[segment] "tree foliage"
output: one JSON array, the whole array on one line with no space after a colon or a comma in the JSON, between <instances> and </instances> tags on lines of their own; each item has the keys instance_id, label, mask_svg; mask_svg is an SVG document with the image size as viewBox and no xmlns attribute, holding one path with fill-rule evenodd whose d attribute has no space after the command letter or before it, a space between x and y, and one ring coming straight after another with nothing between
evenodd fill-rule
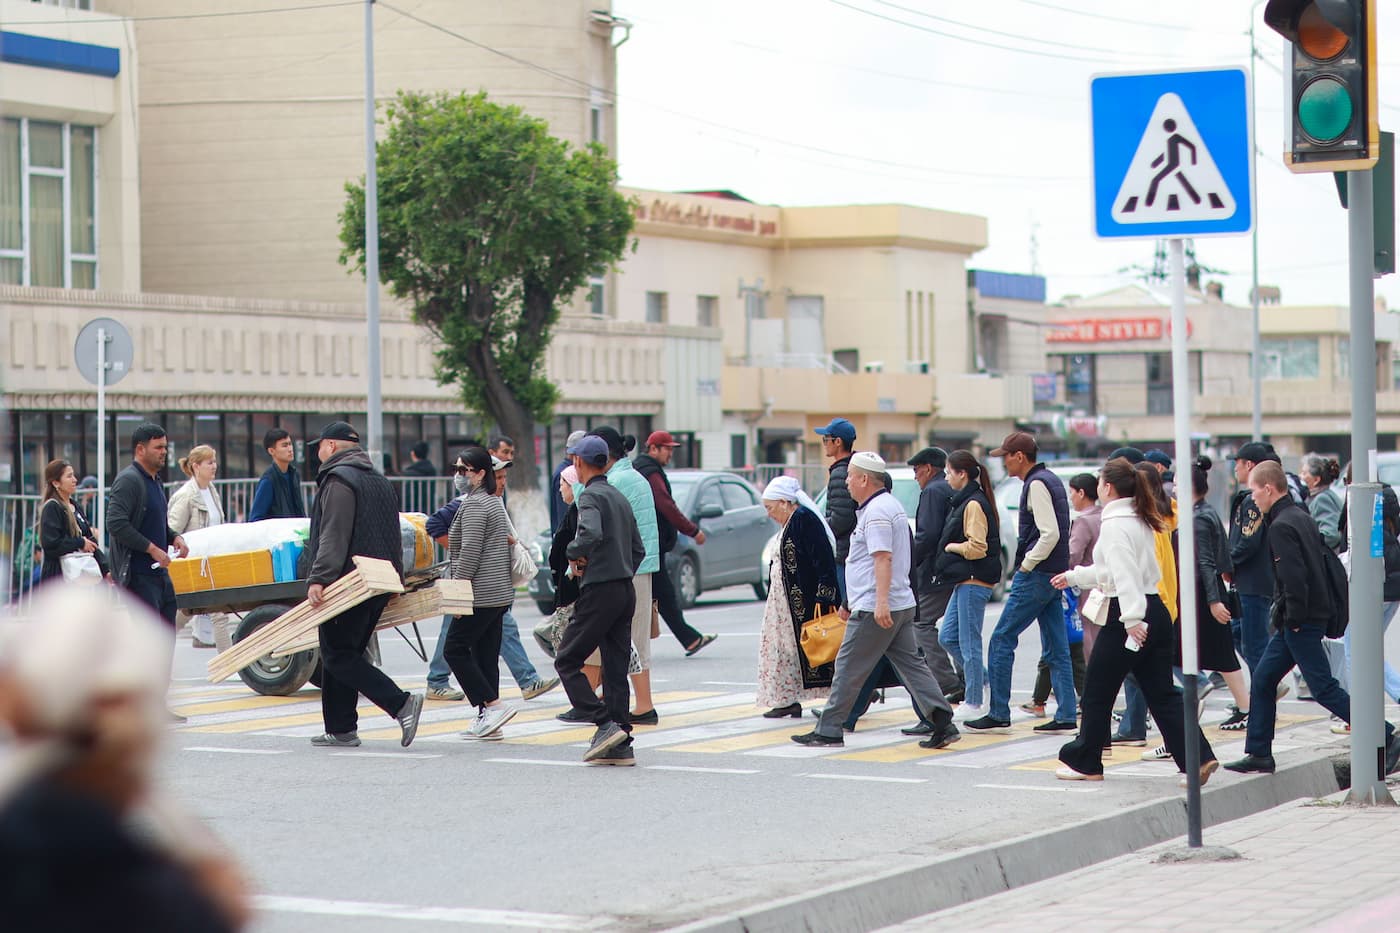
<instances>
[{"instance_id":1,"label":"tree foliage","mask_svg":"<svg viewBox=\"0 0 1400 933\"><path fill-rule=\"evenodd\" d=\"M616 191L617 165L598 144L579 150L550 135L547 124L516 107L495 104L482 95L400 93L386 111L387 133L377 145L380 277L393 295L410 303L415 320L438 338L437 376L441 384L455 384L465 405L490 417L506 433L517 438L520 463L512 478L514 484L533 486L533 423L550 419L558 392L544 371L545 356L560 309L595 274L622 258L633 223L631 204ZM341 217L342 261L364 272L364 181L346 184L347 202Z\"/></svg>"}]
</instances>

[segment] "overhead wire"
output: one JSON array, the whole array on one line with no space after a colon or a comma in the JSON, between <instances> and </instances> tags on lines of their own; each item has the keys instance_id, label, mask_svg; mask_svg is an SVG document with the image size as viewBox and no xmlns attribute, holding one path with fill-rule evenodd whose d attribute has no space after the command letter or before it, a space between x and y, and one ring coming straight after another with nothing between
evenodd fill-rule
<instances>
[{"instance_id":1,"label":"overhead wire","mask_svg":"<svg viewBox=\"0 0 1400 933\"><path fill-rule=\"evenodd\" d=\"M1191 26L1153 21L1146 21L1125 17L1119 17L1102 13L1065 7L1058 3L1044 2L1044 0L1017 0L1024 4L1064 14L1075 15L1102 21L1107 21L1127 24L1145 28L1174 30L1218 36L1235 35L1237 33L1218 30L1204 30Z\"/></svg>"}]
</instances>

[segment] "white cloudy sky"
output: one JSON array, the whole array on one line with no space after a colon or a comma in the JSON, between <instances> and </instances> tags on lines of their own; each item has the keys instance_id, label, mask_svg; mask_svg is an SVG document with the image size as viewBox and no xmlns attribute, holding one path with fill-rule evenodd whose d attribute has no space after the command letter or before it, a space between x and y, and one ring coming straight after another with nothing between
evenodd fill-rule
<instances>
[{"instance_id":1,"label":"white cloudy sky","mask_svg":"<svg viewBox=\"0 0 1400 933\"><path fill-rule=\"evenodd\" d=\"M614 13L636 23L630 41L619 50L620 158L624 184L667 190L728 188L758 202L786 205L898 202L988 216L991 245L971 260L978 267L1029 273L1033 228L1039 243L1039 270L1050 278L1050 297L1106 290L1133 277L1124 267L1152 264L1153 242L1101 242L1091 234L1088 81L1094 73L1248 64L1251 0L1179 0L1169 5L1126 0L981 0L976 4L912 0L614 0ZM1257 14L1259 44L1257 125L1261 283L1281 285L1286 304L1347 302L1347 225L1330 175L1293 175L1282 166L1283 113L1282 40L1262 25L1262 3ZM1400 129L1400 4L1380 4L1382 127ZM1198 262L1223 271L1227 300L1247 302L1251 265L1250 237L1197 240ZM1393 307L1400 307L1400 281L1393 275L1376 283Z\"/></svg>"}]
</instances>

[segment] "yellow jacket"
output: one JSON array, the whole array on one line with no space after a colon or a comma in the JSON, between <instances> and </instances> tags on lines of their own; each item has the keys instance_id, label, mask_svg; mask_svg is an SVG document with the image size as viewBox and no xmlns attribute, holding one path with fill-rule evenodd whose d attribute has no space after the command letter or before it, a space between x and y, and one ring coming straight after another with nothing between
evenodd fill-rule
<instances>
[{"instance_id":1,"label":"yellow jacket","mask_svg":"<svg viewBox=\"0 0 1400 933\"><path fill-rule=\"evenodd\" d=\"M1167 517L1163 530L1155 533L1154 538L1156 559L1161 573L1161 578L1158 585L1158 594L1165 604L1173 622L1177 622L1178 612L1178 575L1175 555L1170 536L1178 528L1177 503L1173 499L1171 514Z\"/></svg>"}]
</instances>

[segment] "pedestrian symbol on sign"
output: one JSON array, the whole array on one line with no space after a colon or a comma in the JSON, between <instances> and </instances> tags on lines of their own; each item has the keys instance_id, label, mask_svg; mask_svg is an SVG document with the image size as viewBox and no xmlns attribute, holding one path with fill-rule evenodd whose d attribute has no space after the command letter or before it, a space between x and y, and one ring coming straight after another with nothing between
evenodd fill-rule
<instances>
[{"instance_id":1,"label":"pedestrian symbol on sign","mask_svg":"<svg viewBox=\"0 0 1400 933\"><path fill-rule=\"evenodd\" d=\"M1165 93L1158 100L1118 192L1111 218L1119 224L1155 223L1165 221L1223 220L1235 215L1236 202L1180 97L1174 93Z\"/></svg>"}]
</instances>

